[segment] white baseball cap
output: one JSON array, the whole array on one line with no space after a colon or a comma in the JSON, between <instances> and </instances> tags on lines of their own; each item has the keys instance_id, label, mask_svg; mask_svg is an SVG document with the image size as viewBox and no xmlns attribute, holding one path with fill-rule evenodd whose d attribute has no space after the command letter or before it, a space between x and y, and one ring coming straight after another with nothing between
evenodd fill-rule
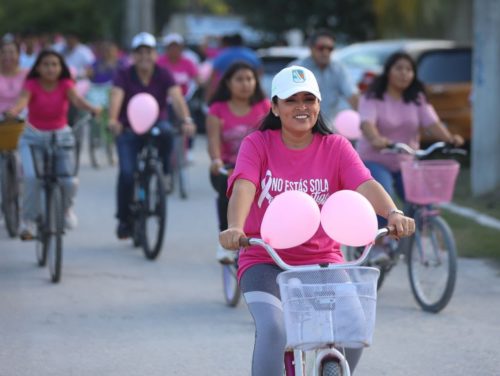
<instances>
[{"instance_id":1,"label":"white baseball cap","mask_svg":"<svg viewBox=\"0 0 500 376\"><path fill-rule=\"evenodd\" d=\"M167 35L162 39L162 42L164 46L168 46L173 43L179 44L180 45L184 44L184 39L180 34L176 33L171 33Z\"/></svg>"},{"instance_id":2,"label":"white baseball cap","mask_svg":"<svg viewBox=\"0 0 500 376\"><path fill-rule=\"evenodd\" d=\"M131 45L131 48L135 50L136 49L141 46L145 46L153 48L156 48L156 41L155 37L151 34L146 32L141 32L133 37Z\"/></svg>"},{"instance_id":3,"label":"white baseball cap","mask_svg":"<svg viewBox=\"0 0 500 376\"><path fill-rule=\"evenodd\" d=\"M299 92L308 92L316 96L321 101L321 95L318 84L314 75L309 69L299 66L291 66L283 69L275 75L272 81L271 98L275 96L281 99L285 99Z\"/></svg>"}]
</instances>

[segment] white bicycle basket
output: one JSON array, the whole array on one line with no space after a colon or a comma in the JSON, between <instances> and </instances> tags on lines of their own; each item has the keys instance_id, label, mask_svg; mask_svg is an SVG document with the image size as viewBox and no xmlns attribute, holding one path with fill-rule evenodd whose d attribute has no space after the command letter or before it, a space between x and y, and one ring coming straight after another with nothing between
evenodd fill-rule
<instances>
[{"instance_id":1,"label":"white bicycle basket","mask_svg":"<svg viewBox=\"0 0 500 376\"><path fill-rule=\"evenodd\" d=\"M279 285L283 307L287 339L287 347L307 351L315 348L329 345L353 348L359 348L369 346L372 341L376 312L377 282L379 274L378 269L367 267L345 267L337 269L325 269L310 271L296 271L292 270L281 273L277 279Z\"/></svg>"}]
</instances>

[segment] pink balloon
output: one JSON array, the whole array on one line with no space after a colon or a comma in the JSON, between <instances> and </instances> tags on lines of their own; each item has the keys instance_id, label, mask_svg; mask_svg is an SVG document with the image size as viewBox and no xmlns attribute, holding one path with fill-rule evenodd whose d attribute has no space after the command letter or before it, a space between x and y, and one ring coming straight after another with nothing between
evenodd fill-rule
<instances>
[{"instance_id":1,"label":"pink balloon","mask_svg":"<svg viewBox=\"0 0 500 376\"><path fill-rule=\"evenodd\" d=\"M212 73L212 64L209 62L204 62L200 64L198 68L198 72L199 78L202 83L207 83Z\"/></svg>"},{"instance_id":2,"label":"pink balloon","mask_svg":"<svg viewBox=\"0 0 500 376\"><path fill-rule=\"evenodd\" d=\"M354 191L348 190L342 190L336 192L329 197L323 206L321 212L321 223L326 233L338 243L349 246L363 246L374 241L377 233L378 227L376 214L370 202L362 195Z\"/></svg>"},{"instance_id":3,"label":"pink balloon","mask_svg":"<svg viewBox=\"0 0 500 376\"><path fill-rule=\"evenodd\" d=\"M356 140L361 137L360 120L360 116L356 111L349 109L338 112L333 121L334 126L338 133L351 140Z\"/></svg>"},{"instance_id":4,"label":"pink balloon","mask_svg":"<svg viewBox=\"0 0 500 376\"><path fill-rule=\"evenodd\" d=\"M261 226L261 235L263 240L274 248L279 249L284 249L294 247L304 243L314 235L319 227L320 223L320 211L318 206L314 199L306 193L299 191L286 191L276 196L271 202L265 213Z\"/></svg>"},{"instance_id":5,"label":"pink balloon","mask_svg":"<svg viewBox=\"0 0 500 376\"><path fill-rule=\"evenodd\" d=\"M147 132L157 120L159 112L159 105L155 98L150 93L138 93L131 98L128 104L127 111L127 117L134 132L138 134L143 134Z\"/></svg>"}]
</instances>

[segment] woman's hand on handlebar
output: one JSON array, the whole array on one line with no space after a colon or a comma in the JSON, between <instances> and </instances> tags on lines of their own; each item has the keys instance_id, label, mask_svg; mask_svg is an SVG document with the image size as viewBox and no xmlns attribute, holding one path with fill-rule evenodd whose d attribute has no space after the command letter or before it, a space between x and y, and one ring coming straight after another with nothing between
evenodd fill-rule
<instances>
[{"instance_id":1,"label":"woman's hand on handlebar","mask_svg":"<svg viewBox=\"0 0 500 376\"><path fill-rule=\"evenodd\" d=\"M223 161L219 158L212 159L210 169L210 170L213 175L218 175L220 174L220 170L224 167L224 165Z\"/></svg>"},{"instance_id":2,"label":"woman's hand on handlebar","mask_svg":"<svg viewBox=\"0 0 500 376\"><path fill-rule=\"evenodd\" d=\"M415 232L415 223L413 218L407 217L401 214L397 213L391 213L387 219L388 223L388 228L390 228L391 235L398 238L410 236Z\"/></svg>"},{"instance_id":3,"label":"woman's hand on handlebar","mask_svg":"<svg viewBox=\"0 0 500 376\"><path fill-rule=\"evenodd\" d=\"M377 136L370 140L371 145L376 149L381 150L388 147L388 146L392 144L391 140L388 139L388 138L381 136Z\"/></svg>"},{"instance_id":4,"label":"woman's hand on handlebar","mask_svg":"<svg viewBox=\"0 0 500 376\"><path fill-rule=\"evenodd\" d=\"M240 239L246 237L246 236L243 230L239 228L230 228L221 232L219 235L219 241L222 246L226 249L233 250L238 250L240 247Z\"/></svg>"},{"instance_id":5,"label":"woman's hand on handlebar","mask_svg":"<svg viewBox=\"0 0 500 376\"><path fill-rule=\"evenodd\" d=\"M123 125L117 120L110 120L108 123L108 127L112 133L116 136L120 134L123 130Z\"/></svg>"},{"instance_id":6,"label":"woman's hand on handlebar","mask_svg":"<svg viewBox=\"0 0 500 376\"><path fill-rule=\"evenodd\" d=\"M453 134L452 133L450 141L449 139L448 142L456 147L459 147L463 145L465 141L464 140L462 136L458 134Z\"/></svg>"}]
</instances>

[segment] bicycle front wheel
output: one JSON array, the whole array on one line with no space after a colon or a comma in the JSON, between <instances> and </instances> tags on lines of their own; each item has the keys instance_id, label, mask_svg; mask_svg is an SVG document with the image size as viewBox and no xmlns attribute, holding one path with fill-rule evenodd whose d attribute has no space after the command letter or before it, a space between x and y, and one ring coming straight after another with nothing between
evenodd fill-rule
<instances>
[{"instance_id":1,"label":"bicycle front wheel","mask_svg":"<svg viewBox=\"0 0 500 376\"><path fill-rule=\"evenodd\" d=\"M50 191L50 193L47 198L47 210L46 221L48 229L47 234L47 254L51 278L52 282L56 283L60 281L62 265L62 240L64 229L64 212L61 188L57 186Z\"/></svg>"},{"instance_id":2,"label":"bicycle front wheel","mask_svg":"<svg viewBox=\"0 0 500 376\"><path fill-rule=\"evenodd\" d=\"M323 362L321 375L324 376L342 376L342 370L339 362L334 360L327 360Z\"/></svg>"},{"instance_id":3,"label":"bicycle front wheel","mask_svg":"<svg viewBox=\"0 0 500 376\"><path fill-rule=\"evenodd\" d=\"M436 216L417 221L417 229L414 236L410 239L410 246L408 252L408 269L411 288L414 296L417 302L424 311L436 313L444 309L451 299L454 289L456 279L457 257L455 242L452 232L447 223L440 217Z\"/></svg>"},{"instance_id":4,"label":"bicycle front wheel","mask_svg":"<svg viewBox=\"0 0 500 376\"><path fill-rule=\"evenodd\" d=\"M156 167L145 174L144 179L141 183L144 194L144 202L142 206L140 223L141 227L142 247L146 258L152 260L156 259L161 251L164 235L166 220L166 204L165 189L163 181L163 175L157 165Z\"/></svg>"},{"instance_id":5,"label":"bicycle front wheel","mask_svg":"<svg viewBox=\"0 0 500 376\"><path fill-rule=\"evenodd\" d=\"M1 185L2 209L8 234L13 238L17 236L19 227L19 196L17 166L16 158L12 153L3 159L3 173Z\"/></svg>"},{"instance_id":6,"label":"bicycle front wheel","mask_svg":"<svg viewBox=\"0 0 500 376\"><path fill-rule=\"evenodd\" d=\"M235 264L226 264L222 266L222 273L223 287L224 297L227 305L231 307L235 307L238 305L241 295L240 289L237 280L237 270Z\"/></svg>"},{"instance_id":7,"label":"bicycle front wheel","mask_svg":"<svg viewBox=\"0 0 500 376\"><path fill-rule=\"evenodd\" d=\"M88 140L89 154L92 167L97 168L101 167L104 163L103 161L107 158L105 154L105 148L103 136L101 128L101 123L95 118L91 120L89 129L88 130Z\"/></svg>"}]
</instances>

